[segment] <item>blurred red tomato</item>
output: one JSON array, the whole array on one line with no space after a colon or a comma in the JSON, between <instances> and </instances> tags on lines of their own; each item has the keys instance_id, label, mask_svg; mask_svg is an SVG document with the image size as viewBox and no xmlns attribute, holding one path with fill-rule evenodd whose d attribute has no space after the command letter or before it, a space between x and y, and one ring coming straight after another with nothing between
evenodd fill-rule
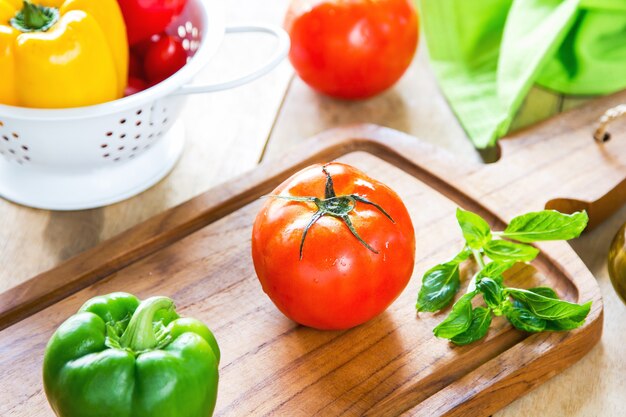
<instances>
[{"instance_id":1,"label":"blurred red tomato","mask_svg":"<svg viewBox=\"0 0 626 417\"><path fill-rule=\"evenodd\" d=\"M148 39L154 34L164 31L169 24L182 12L188 0L118 0L126 25L129 45L134 45L140 41Z\"/></svg>"},{"instance_id":2,"label":"blurred red tomato","mask_svg":"<svg viewBox=\"0 0 626 417\"><path fill-rule=\"evenodd\" d=\"M131 76L129 76L127 86L124 92L124 96L129 96L140 92L144 90L148 87L147 83L142 79Z\"/></svg>"},{"instance_id":3,"label":"blurred red tomato","mask_svg":"<svg viewBox=\"0 0 626 417\"><path fill-rule=\"evenodd\" d=\"M356 99L370 97L390 87L401 77L412 61L418 43L418 21L417 14L410 0L294 0L286 16L285 26L290 34L292 45L289 57L298 75L314 89L331 96L348 99Z\"/></svg>"},{"instance_id":4,"label":"blurred red tomato","mask_svg":"<svg viewBox=\"0 0 626 417\"><path fill-rule=\"evenodd\" d=\"M187 52L183 47L182 43L179 39L167 35L163 35L153 42L148 47L145 53L143 68L147 81L153 84L160 82L172 75L185 65L188 57Z\"/></svg>"},{"instance_id":5,"label":"blurred red tomato","mask_svg":"<svg viewBox=\"0 0 626 417\"><path fill-rule=\"evenodd\" d=\"M137 78L141 79L144 77L143 72L143 66L141 58L135 53L131 49L129 56L129 78Z\"/></svg>"}]
</instances>

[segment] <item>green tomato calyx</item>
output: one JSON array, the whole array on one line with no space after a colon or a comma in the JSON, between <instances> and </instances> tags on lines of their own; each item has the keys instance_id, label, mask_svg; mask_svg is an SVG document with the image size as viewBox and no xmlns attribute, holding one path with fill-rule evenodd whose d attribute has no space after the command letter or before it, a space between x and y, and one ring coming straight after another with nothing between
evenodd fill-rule
<instances>
[{"instance_id":1,"label":"green tomato calyx","mask_svg":"<svg viewBox=\"0 0 626 417\"><path fill-rule=\"evenodd\" d=\"M312 197L300 197L277 195L271 197L294 201L315 203L317 209L304 229L299 250L300 261L303 256L303 250L304 244L307 234L310 229L318 220L324 216L331 216L340 219L348 228L352 234L361 244L374 253L378 255L378 252L360 237L353 225L349 215L356 207L358 202L373 206L389 219L392 223L396 223L391 216L379 205L357 194L352 194L340 196L336 195L332 178L325 165L321 168L326 176L326 180L324 198Z\"/></svg>"}]
</instances>

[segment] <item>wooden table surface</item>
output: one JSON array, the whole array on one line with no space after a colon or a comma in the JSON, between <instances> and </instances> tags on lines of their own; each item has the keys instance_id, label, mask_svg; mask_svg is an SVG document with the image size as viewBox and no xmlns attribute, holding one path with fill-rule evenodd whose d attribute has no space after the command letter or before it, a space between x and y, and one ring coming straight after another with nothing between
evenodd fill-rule
<instances>
[{"instance_id":1,"label":"wooden table surface","mask_svg":"<svg viewBox=\"0 0 626 417\"><path fill-rule=\"evenodd\" d=\"M420 44L419 53L409 70L394 88L375 98L360 102L342 102L323 97L313 92L294 75L289 63L285 62L269 75L240 89L191 97L183 113L187 142L186 150L173 172L153 188L129 200L105 208L75 212L50 212L22 207L0 199L0 293L5 290L122 231L133 225L255 167L260 161L278 157L289 158L289 149L305 143L307 138L326 129L349 123L364 122L375 123L401 130L450 150L461 159L480 160L438 89L426 58L425 48ZM613 290L607 272L606 257L610 241L620 225L626 221L626 206L598 228L573 242L572 246L598 280L605 302L605 326L602 341L581 361L529 394L500 411L496 416L621 416L625 414L626 359L623 354L626 343L626 309ZM199 75L198 80L217 80L241 74L245 69L259 65L272 48L272 41L261 36L239 35L226 40L217 58ZM288 0L274 0L271 7L254 0L232 0L227 3L229 23L256 21L281 24ZM564 101L544 91L534 90L528 99L526 108L542 108L547 112L554 112L579 103L575 100ZM524 124L533 121L534 111L517 118Z\"/></svg>"}]
</instances>

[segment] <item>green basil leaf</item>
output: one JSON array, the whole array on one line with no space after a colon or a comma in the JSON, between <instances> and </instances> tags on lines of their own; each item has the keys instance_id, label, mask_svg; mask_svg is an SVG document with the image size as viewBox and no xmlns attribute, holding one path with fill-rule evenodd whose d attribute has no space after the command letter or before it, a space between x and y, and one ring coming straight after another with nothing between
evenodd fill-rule
<instances>
[{"instance_id":1,"label":"green basil leaf","mask_svg":"<svg viewBox=\"0 0 626 417\"><path fill-rule=\"evenodd\" d=\"M545 330L550 331L566 331L575 329L583 325L586 319L579 320L569 319L553 320L549 320L546 322L546 326Z\"/></svg>"},{"instance_id":2,"label":"green basil leaf","mask_svg":"<svg viewBox=\"0 0 626 417\"><path fill-rule=\"evenodd\" d=\"M471 324L467 330L451 338L450 340L457 345L466 345L483 338L487 333L492 320L491 312L488 308L478 307L473 310Z\"/></svg>"},{"instance_id":3,"label":"green basil leaf","mask_svg":"<svg viewBox=\"0 0 626 417\"><path fill-rule=\"evenodd\" d=\"M552 288L546 287L534 287L536 288L531 288L527 290L548 298L559 299L558 295L556 293Z\"/></svg>"},{"instance_id":4,"label":"green basil leaf","mask_svg":"<svg viewBox=\"0 0 626 417\"><path fill-rule=\"evenodd\" d=\"M437 265L426 272L422 279L422 285L418 294L418 299L416 305L417 311L422 311L435 312L447 306L452 300L458 291L460 285L459 264L452 262Z\"/></svg>"},{"instance_id":5,"label":"green basil leaf","mask_svg":"<svg viewBox=\"0 0 626 417\"><path fill-rule=\"evenodd\" d=\"M471 252L465 248L451 260L443 264L437 265L426 272L422 279L422 285L418 294L416 309L420 311L435 312L447 306L452 300L458 291L460 285L459 264L468 258Z\"/></svg>"},{"instance_id":6,"label":"green basil leaf","mask_svg":"<svg viewBox=\"0 0 626 417\"><path fill-rule=\"evenodd\" d=\"M576 321L582 321L588 314L590 310L591 302L580 305L562 300L552 298L544 296L532 291L512 288L507 288L506 292L511 295L514 299L521 301L527 305L529 310L537 316L544 319L551 320L557 320L568 319Z\"/></svg>"},{"instance_id":7,"label":"green basil leaf","mask_svg":"<svg viewBox=\"0 0 626 417\"><path fill-rule=\"evenodd\" d=\"M582 310L580 317L574 316L569 318L557 320L545 320L546 324L544 330L547 331L563 331L572 330L583 325L585 321L586 315ZM558 299L557 295L553 289L546 287L538 287L529 289L531 291L549 298ZM513 305L518 308L522 308L528 310L528 306L524 303L518 300L514 300Z\"/></svg>"},{"instance_id":8,"label":"green basil leaf","mask_svg":"<svg viewBox=\"0 0 626 417\"><path fill-rule=\"evenodd\" d=\"M477 282L477 288L482 294L484 300L488 307L490 307L496 315L501 315L501 309L505 298L501 284L490 278L486 277Z\"/></svg>"},{"instance_id":9,"label":"green basil leaf","mask_svg":"<svg viewBox=\"0 0 626 417\"><path fill-rule=\"evenodd\" d=\"M522 303L519 303L505 309L505 315L511 324L518 329L527 332L539 332L545 330L547 324L546 320L536 316L531 311L524 307Z\"/></svg>"},{"instance_id":10,"label":"green basil leaf","mask_svg":"<svg viewBox=\"0 0 626 417\"><path fill-rule=\"evenodd\" d=\"M472 307L471 300L476 294L476 292L464 294L453 306L451 313L437 326L433 330L433 332L437 337L450 339L451 338L466 331L470 327L472 320Z\"/></svg>"},{"instance_id":11,"label":"green basil leaf","mask_svg":"<svg viewBox=\"0 0 626 417\"><path fill-rule=\"evenodd\" d=\"M473 249L481 249L485 244L491 240L491 232L489 224L480 216L471 212L457 208L456 214L457 220L462 230L465 239L469 247Z\"/></svg>"},{"instance_id":12,"label":"green basil leaf","mask_svg":"<svg viewBox=\"0 0 626 417\"><path fill-rule=\"evenodd\" d=\"M500 261L495 261L487 264L478 274L478 278L488 277L497 281L501 282L503 273L515 265L516 261L508 261L504 262Z\"/></svg>"},{"instance_id":13,"label":"green basil leaf","mask_svg":"<svg viewBox=\"0 0 626 417\"><path fill-rule=\"evenodd\" d=\"M511 242L504 240L492 240L485 245L484 250L485 254L491 259L495 261L506 262L514 261L523 262L530 262L538 255L539 250L534 247L529 245Z\"/></svg>"},{"instance_id":14,"label":"green basil leaf","mask_svg":"<svg viewBox=\"0 0 626 417\"><path fill-rule=\"evenodd\" d=\"M534 212L519 216L514 218L502 234L502 236L518 241L527 243L532 242L550 240L567 240L575 238L579 236L585 228L588 222L588 216L586 212L577 212L570 215L561 213L553 210L544 210L546 211Z\"/></svg>"}]
</instances>

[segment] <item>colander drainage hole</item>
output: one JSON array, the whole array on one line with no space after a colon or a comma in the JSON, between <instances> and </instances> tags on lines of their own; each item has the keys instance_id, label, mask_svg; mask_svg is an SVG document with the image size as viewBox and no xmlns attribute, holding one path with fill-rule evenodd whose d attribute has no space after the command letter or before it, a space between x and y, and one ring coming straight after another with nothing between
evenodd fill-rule
<instances>
[{"instance_id":1,"label":"colander drainage hole","mask_svg":"<svg viewBox=\"0 0 626 417\"><path fill-rule=\"evenodd\" d=\"M113 159L115 160L113 161L118 162L120 159L120 157L117 157Z\"/></svg>"},{"instance_id":2,"label":"colander drainage hole","mask_svg":"<svg viewBox=\"0 0 626 417\"><path fill-rule=\"evenodd\" d=\"M127 120L126 119L122 119L118 122L121 124L125 124Z\"/></svg>"},{"instance_id":3,"label":"colander drainage hole","mask_svg":"<svg viewBox=\"0 0 626 417\"><path fill-rule=\"evenodd\" d=\"M138 126L139 126L143 123L140 121L138 121L135 123L137 127Z\"/></svg>"},{"instance_id":4,"label":"colander drainage hole","mask_svg":"<svg viewBox=\"0 0 626 417\"><path fill-rule=\"evenodd\" d=\"M113 135L113 132L110 131L106 133L107 134L105 135L109 137Z\"/></svg>"},{"instance_id":5,"label":"colander drainage hole","mask_svg":"<svg viewBox=\"0 0 626 417\"><path fill-rule=\"evenodd\" d=\"M135 137L135 139L140 139L141 138L141 134L137 134Z\"/></svg>"},{"instance_id":6,"label":"colander drainage hole","mask_svg":"<svg viewBox=\"0 0 626 417\"><path fill-rule=\"evenodd\" d=\"M124 133L119 135L120 139L124 139L126 136L126 134Z\"/></svg>"},{"instance_id":7,"label":"colander drainage hole","mask_svg":"<svg viewBox=\"0 0 626 417\"><path fill-rule=\"evenodd\" d=\"M18 140L19 136L17 133L13 132L12 135L16 140L17 138Z\"/></svg>"},{"instance_id":8,"label":"colander drainage hole","mask_svg":"<svg viewBox=\"0 0 626 417\"><path fill-rule=\"evenodd\" d=\"M24 158L26 161L30 161L31 160L29 156L24 156Z\"/></svg>"},{"instance_id":9,"label":"colander drainage hole","mask_svg":"<svg viewBox=\"0 0 626 417\"><path fill-rule=\"evenodd\" d=\"M0 122L0 127L3 127L4 125L4 124L1 120Z\"/></svg>"},{"instance_id":10,"label":"colander drainage hole","mask_svg":"<svg viewBox=\"0 0 626 417\"><path fill-rule=\"evenodd\" d=\"M123 146L121 146L117 148L119 149L117 150L121 151L125 149L125 147Z\"/></svg>"},{"instance_id":11,"label":"colander drainage hole","mask_svg":"<svg viewBox=\"0 0 626 417\"><path fill-rule=\"evenodd\" d=\"M102 144L101 147L102 149L103 147L103 149L108 147L108 144L104 143L106 144Z\"/></svg>"},{"instance_id":12,"label":"colander drainage hole","mask_svg":"<svg viewBox=\"0 0 626 417\"><path fill-rule=\"evenodd\" d=\"M132 151L136 151L138 148L138 146L136 146L132 148Z\"/></svg>"},{"instance_id":13,"label":"colander drainage hole","mask_svg":"<svg viewBox=\"0 0 626 417\"><path fill-rule=\"evenodd\" d=\"M136 115L141 115L142 114L142 110L141 109L136 111Z\"/></svg>"},{"instance_id":14,"label":"colander drainage hole","mask_svg":"<svg viewBox=\"0 0 626 417\"><path fill-rule=\"evenodd\" d=\"M28 151L29 150L28 146L24 145L21 146L21 147L24 151Z\"/></svg>"},{"instance_id":15,"label":"colander drainage hole","mask_svg":"<svg viewBox=\"0 0 626 417\"><path fill-rule=\"evenodd\" d=\"M9 138L5 135L2 136L5 141L9 141Z\"/></svg>"},{"instance_id":16,"label":"colander drainage hole","mask_svg":"<svg viewBox=\"0 0 626 417\"><path fill-rule=\"evenodd\" d=\"M107 153L103 154L104 159L105 158L107 158L111 155L108 153Z\"/></svg>"}]
</instances>

